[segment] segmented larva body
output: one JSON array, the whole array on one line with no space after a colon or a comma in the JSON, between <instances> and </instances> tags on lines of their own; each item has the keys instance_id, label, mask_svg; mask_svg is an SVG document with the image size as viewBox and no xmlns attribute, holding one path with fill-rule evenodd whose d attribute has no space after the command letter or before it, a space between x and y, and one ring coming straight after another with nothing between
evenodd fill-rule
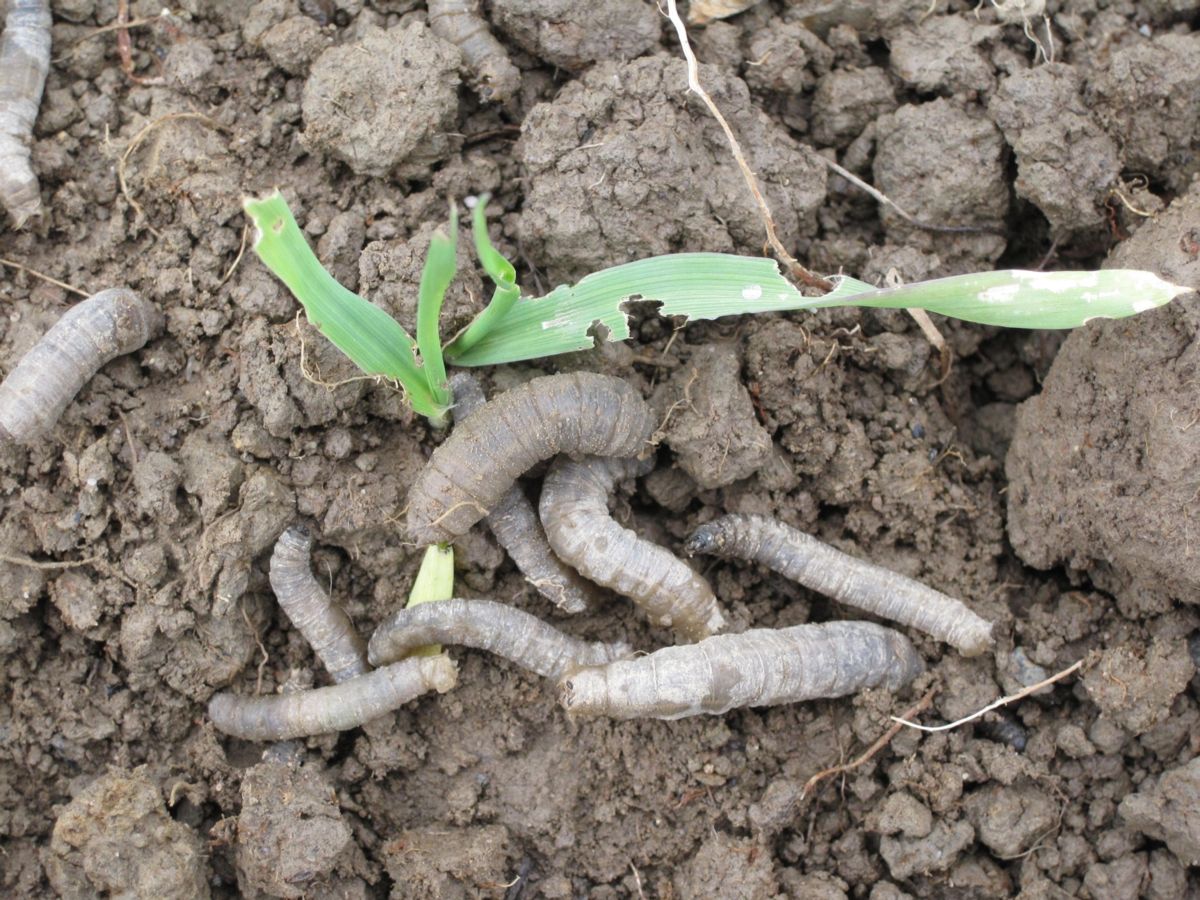
<instances>
[{"instance_id":1,"label":"segmented larva body","mask_svg":"<svg viewBox=\"0 0 1200 900\"><path fill-rule=\"evenodd\" d=\"M163 318L156 308L128 289L119 288L99 292L73 307L29 350L0 386L0 441L32 442L52 429L68 404L101 367L114 358L140 348L163 327Z\"/></svg>"},{"instance_id":2,"label":"segmented larva body","mask_svg":"<svg viewBox=\"0 0 1200 900\"><path fill-rule=\"evenodd\" d=\"M457 680L457 668L445 654L432 657L417 657L377 669L339 684L295 693L256 697L219 692L210 701L208 711L215 728L227 734L252 741L277 741L341 731L360 726L430 691L445 692L453 688Z\"/></svg>"},{"instance_id":3,"label":"segmented larva body","mask_svg":"<svg viewBox=\"0 0 1200 900\"><path fill-rule=\"evenodd\" d=\"M330 599L311 572L311 538L302 528L293 527L286 530L276 542L270 562L270 582L280 606L307 641L334 681L340 683L368 672L365 644L344 610Z\"/></svg>"},{"instance_id":4,"label":"segmented larva body","mask_svg":"<svg viewBox=\"0 0 1200 900\"><path fill-rule=\"evenodd\" d=\"M41 210L39 182L32 169L29 143L41 100L50 62L51 36L51 16L45 0L9 0L3 36L0 40L0 198L18 228Z\"/></svg>"},{"instance_id":5,"label":"segmented larva body","mask_svg":"<svg viewBox=\"0 0 1200 900\"><path fill-rule=\"evenodd\" d=\"M654 429L654 416L640 394L623 379L591 373L574 373L536 378L500 395L455 428L447 440L435 451L409 491L407 524L410 539L420 545L453 540L494 509L519 476L537 463L561 453L630 457L644 449Z\"/></svg>"},{"instance_id":6,"label":"segmented larva body","mask_svg":"<svg viewBox=\"0 0 1200 900\"><path fill-rule=\"evenodd\" d=\"M688 553L703 552L755 561L815 591L878 616L916 628L954 646L965 655L977 655L990 647L992 625L971 611L963 603L910 578L847 555L802 532L775 520L753 515L727 515L697 529L685 545Z\"/></svg>"},{"instance_id":7,"label":"segmented larva body","mask_svg":"<svg viewBox=\"0 0 1200 900\"><path fill-rule=\"evenodd\" d=\"M544 480L539 509L546 535L555 553L586 577L632 599L655 625L671 627L686 640L700 640L721 630L727 625L713 592L705 580L665 548L645 540L618 524L608 512L608 497L618 481L648 472L653 463L634 460L591 457L580 460L561 458L554 463Z\"/></svg>"},{"instance_id":8,"label":"segmented larva body","mask_svg":"<svg viewBox=\"0 0 1200 900\"><path fill-rule=\"evenodd\" d=\"M585 611L594 599L593 587L554 555L531 503L518 485L513 485L501 499L485 520L497 540L510 556L527 580L544 596L565 612L573 614ZM456 423L460 423L481 408L486 402L482 388L476 378L468 373L457 373L450 378L450 387L454 397L453 413Z\"/></svg>"},{"instance_id":9,"label":"segmented larva body","mask_svg":"<svg viewBox=\"0 0 1200 900\"><path fill-rule=\"evenodd\" d=\"M673 719L702 714L721 714L735 708L784 704L820 698L834 698L879 685L895 691L924 671L924 664L907 637L874 623L837 621L818 625L802 625L781 629L758 629L735 635L717 635L695 644L663 648L648 655L575 672L562 683L561 703L568 712L581 715L602 715L620 719L639 718Z\"/></svg>"},{"instance_id":10,"label":"segmented larva body","mask_svg":"<svg viewBox=\"0 0 1200 900\"><path fill-rule=\"evenodd\" d=\"M452 599L421 604L398 611L380 625L370 639L369 657L372 664L379 665L401 659L419 647L431 644L461 645L489 651L539 675L556 680L583 667L601 665L631 655L631 648L623 643L584 642L562 633L540 619L502 603L478 599Z\"/></svg>"},{"instance_id":11,"label":"segmented larva body","mask_svg":"<svg viewBox=\"0 0 1200 900\"><path fill-rule=\"evenodd\" d=\"M519 90L521 77L519 69L511 62L503 45L492 35L484 18L478 14L472 0L427 0L429 24L435 35L457 46L470 73L470 79L483 101L505 102Z\"/></svg>"}]
</instances>

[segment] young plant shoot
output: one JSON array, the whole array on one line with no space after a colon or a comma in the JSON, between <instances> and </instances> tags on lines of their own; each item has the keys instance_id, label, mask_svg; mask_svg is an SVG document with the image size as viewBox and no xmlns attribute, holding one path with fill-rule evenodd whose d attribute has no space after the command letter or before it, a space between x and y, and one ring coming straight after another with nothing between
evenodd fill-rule
<instances>
[{"instance_id":1,"label":"young plant shoot","mask_svg":"<svg viewBox=\"0 0 1200 900\"><path fill-rule=\"evenodd\" d=\"M598 325L612 342L629 338L629 301L657 302L660 315L702 320L740 314L814 309L838 306L921 309L964 320L1006 327L1049 329L1073 328L1095 318L1118 318L1153 309L1188 291L1145 271L1111 269L1092 272L1036 272L1011 270L963 275L880 290L845 276L832 279L836 289L821 297L807 297L786 279L772 260L715 253L681 253L639 260L589 274L573 286L559 286L541 298L520 298L510 266L487 239L482 199L472 213L476 248L497 289L491 305L445 350L445 358L458 366L494 365L572 352L593 347ZM278 192L259 200L247 200L244 207L259 229L254 250L299 299L314 324L368 374L381 374L404 384L418 413L440 416L444 413L420 375L411 338L386 313L341 286L323 270Z\"/></svg>"}]
</instances>

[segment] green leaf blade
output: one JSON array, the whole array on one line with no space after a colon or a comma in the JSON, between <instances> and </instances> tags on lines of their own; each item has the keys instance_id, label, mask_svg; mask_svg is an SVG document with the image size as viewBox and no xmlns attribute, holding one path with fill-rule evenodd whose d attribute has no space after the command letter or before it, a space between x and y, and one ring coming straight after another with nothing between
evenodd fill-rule
<instances>
[{"instance_id":1,"label":"green leaf blade","mask_svg":"<svg viewBox=\"0 0 1200 900\"><path fill-rule=\"evenodd\" d=\"M438 230L432 235L418 289L417 326L417 340L427 385L434 402L439 408L437 419L441 420L452 401L447 385L447 378L440 338L440 314L446 291L453 279L457 268L457 212L451 207L450 234Z\"/></svg>"},{"instance_id":2,"label":"green leaf blade","mask_svg":"<svg viewBox=\"0 0 1200 900\"><path fill-rule=\"evenodd\" d=\"M310 322L365 373L398 381L405 387L415 410L425 416L437 412L424 375L416 363L411 336L383 310L343 287L323 268L308 244L281 194L277 190L262 198L245 198L243 207L257 229L253 248L265 265L282 280L303 307Z\"/></svg>"},{"instance_id":3,"label":"green leaf blade","mask_svg":"<svg viewBox=\"0 0 1200 900\"><path fill-rule=\"evenodd\" d=\"M853 279L841 278L833 291L812 304L819 308L844 305L883 308L917 308L980 324L1031 329L1066 329L1080 326L1093 319L1127 317L1162 305L1190 289L1168 283L1149 271L1110 269L1092 272L1070 271L1044 272L1006 270L949 277L881 290Z\"/></svg>"},{"instance_id":4,"label":"green leaf blade","mask_svg":"<svg viewBox=\"0 0 1200 900\"><path fill-rule=\"evenodd\" d=\"M457 364L469 366L498 364L588 349L595 345L596 325L602 326L606 339L617 341L629 338L628 316L623 305L633 297L660 303L660 314L706 319L735 314L804 308L816 298L805 298L780 273L771 259L709 253L662 255L632 262L590 274L573 286L560 286L541 298L521 298L489 335L453 359Z\"/></svg>"},{"instance_id":5,"label":"green leaf blade","mask_svg":"<svg viewBox=\"0 0 1200 900\"><path fill-rule=\"evenodd\" d=\"M446 349L446 356L455 362L476 345L507 316L520 297L520 289L516 282L515 268L493 245L488 234L486 220L486 205L490 195L484 194L478 200L472 212L472 229L476 252L486 273L495 285L493 296L488 305Z\"/></svg>"}]
</instances>

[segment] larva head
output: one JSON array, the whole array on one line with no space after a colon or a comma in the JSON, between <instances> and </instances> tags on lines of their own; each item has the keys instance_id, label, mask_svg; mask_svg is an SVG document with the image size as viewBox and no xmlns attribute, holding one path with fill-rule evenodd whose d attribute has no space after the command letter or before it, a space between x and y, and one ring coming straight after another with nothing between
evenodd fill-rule
<instances>
[{"instance_id":1,"label":"larva head","mask_svg":"<svg viewBox=\"0 0 1200 900\"><path fill-rule=\"evenodd\" d=\"M726 536L720 520L701 526L694 531L684 544L684 550L690 556L700 553L707 554L715 554L720 552L726 542Z\"/></svg>"}]
</instances>

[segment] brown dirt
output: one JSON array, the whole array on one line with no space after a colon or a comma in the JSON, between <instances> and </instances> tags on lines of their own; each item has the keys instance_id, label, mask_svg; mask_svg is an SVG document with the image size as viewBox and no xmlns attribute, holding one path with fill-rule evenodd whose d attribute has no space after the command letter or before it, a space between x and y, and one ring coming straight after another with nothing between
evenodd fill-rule
<instances>
[{"instance_id":1,"label":"brown dirt","mask_svg":"<svg viewBox=\"0 0 1200 900\"><path fill-rule=\"evenodd\" d=\"M909 691L672 722L567 721L548 685L496 659L461 651L460 686L349 733L269 748L220 737L206 720L203 704L217 688L271 692L320 682L311 652L276 609L263 558L281 529L299 519L319 536L314 569L366 632L405 596L419 558L397 530L407 489L437 438L386 386L340 381L354 372L309 326L295 324L295 302L250 253L233 266L245 236L239 196L280 186L325 263L411 326L419 261L449 197L493 191L496 237L532 289L647 254L679 250L760 251L763 234L719 131L685 89L674 43L650 3L606 0L587 5L521 0L487 3L524 83L508 107L485 106L460 82L459 53L426 30L423 7L408 0L182 0L175 19L133 31L136 70L162 84L133 84L118 65L113 2L55 2L54 61L32 148L48 214L26 231L0 233L0 255L91 291L126 284L162 306L166 335L103 369L40 447L0 450L0 552L58 566L0 563L0 889L6 896L651 897L1188 897L1200 890L1196 755L1199 751L1196 525L1195 296L1133 321L1091 324L1068 338L941 322L956 364L940 387L928 345L902 313L849 311L724 321L685 328L639 312L633 341L542 364L624 374L672 414L659 466L621 511L674 549L694 524L726 511L768 513L957 596L998 623L996 652L970 660L918 637L930 673ZM1140 266L1200 286L1197 102L1197 3L1048 1L1058 63L1036 66L1024 31L965 0L936 4L777 0L694 33L704 79L741 135L790 249L817 269L913 279L991 266ZM592 639L625 638L643 650L663 642L622 601L562 622L479 528L458 543L462 591L510 600ZM930 684L940 687L930 718L953 719L1083 658L1086 672L977 725L928 736L904 730L873 760L802 797L810 775L859 754ZM736 625L783 625L853 614L757 567L712 562L706 571ZM6 267L0 357L9 369L74 297L21 271ZM925 220L999 229L999 234L918 232L823 167L811 151L832 154ZM447 328L466 322L486 293L464 260L464 279L447 304ZM523 365L488 373L498 389L533 373ZM161 3L137 0L133 16L156 16Z\"/></svg>"}]
</instances>

